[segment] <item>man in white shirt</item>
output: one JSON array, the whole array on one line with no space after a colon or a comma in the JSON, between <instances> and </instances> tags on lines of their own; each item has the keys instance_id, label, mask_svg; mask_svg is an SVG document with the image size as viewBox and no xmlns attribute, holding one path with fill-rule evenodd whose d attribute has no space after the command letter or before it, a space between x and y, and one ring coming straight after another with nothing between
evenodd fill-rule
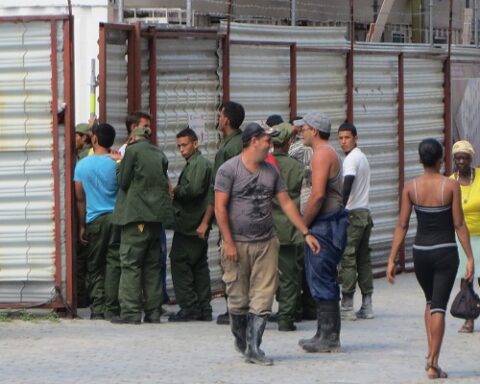
<instances>
[{"instance_id":1,"label":"man in white shirt","mask_svg":"<svg viewBox=\"0 0 480 384\"><path fill-rule=\"evenodd\" d=\"M348 123L344 123L339 127L338 134L339 143L346 156L343 165L344 182L343 186L344 204L349 213L350 224L347 233L347 244L341 262L342 296L341 311L343 320L370 319L374 317L372 306L373 280L369 242L373 222L370 214L369 205L370 169L368 161L365 155L357 146L357 131L355 125ZM357 281L362 294L362 307L354 314L353 302Z\"/></svg>"}]
</instances>

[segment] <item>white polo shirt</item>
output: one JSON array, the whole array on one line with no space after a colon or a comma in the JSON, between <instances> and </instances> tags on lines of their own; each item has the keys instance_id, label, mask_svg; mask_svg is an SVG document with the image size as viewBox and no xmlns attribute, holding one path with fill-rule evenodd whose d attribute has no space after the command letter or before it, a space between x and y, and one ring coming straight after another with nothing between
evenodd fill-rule
<instances>
[{"instance_id":1,"label":"white polo shirt","mask_svg":"<svg viewBox=\"0 0 480 384\"><path fill-rule=\"evenodd\" d=\"M357 209L361 208L365 209L369 209L369 200L370 178L370 169L368 161L364 153L357 147L356 147L347 155L343 162L343 176L355 176L350 195L346 207L349 210Z\"/></svg>"}]
</instances>

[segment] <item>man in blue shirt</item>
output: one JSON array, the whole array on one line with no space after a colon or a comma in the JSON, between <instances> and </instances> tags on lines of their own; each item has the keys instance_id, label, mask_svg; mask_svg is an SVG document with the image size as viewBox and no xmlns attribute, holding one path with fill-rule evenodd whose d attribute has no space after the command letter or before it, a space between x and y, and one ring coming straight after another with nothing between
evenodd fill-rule
<instances>
[{"instance_id":1,"label":"man in blue shirt","mask_svg":"<svg viewBox=\"0 0 480 384\"><path fill-rule=\"evenodd\" d=\"M79 242L86 246L87 264L87 289L91 303L91 319L100 319L109 318L119 314L118 295L118 285L120 276L119 257L120 232L119 227L112 224L111 219L111 214L115 206L118 189L116 174L116 163L110 156L110 148L113 144L115 137L115 130L110 124L101 124L93 127L92 132L92 143L94 150L94 154L83 159L77 163L74 174L76 202L79 225Z\"/></svg>"}]
</instances>

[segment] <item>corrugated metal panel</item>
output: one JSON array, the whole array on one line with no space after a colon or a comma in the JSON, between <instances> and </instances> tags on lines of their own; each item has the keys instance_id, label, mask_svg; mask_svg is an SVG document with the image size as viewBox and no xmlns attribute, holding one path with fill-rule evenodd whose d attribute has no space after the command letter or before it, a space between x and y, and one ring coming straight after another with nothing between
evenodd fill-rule
<instances>
[{"instance_id":1,"label":"corrugated metal panel","mask_svg":"<svg viewBox=\"0 0 480 384\"><path fill-rule=\"evenodd\" d=\"M369 245L372 249L372 263L375 268L383 269L391 244L391 240L398 214L398 145L397 124L398 70L398 58L393 55L368 55L356 54L354 58L355 75L354 80L354 120L359 134L359 145L367 156L371 167L371 181L370 204L374 225Z\"/></svg>"},{"instance_id":2,"label":"corrugated metal panel","mask_svg":"<svg viewBox=\"0 0 480 384\"><path fill-rule=\"evenodd\" d=\"M106 81L107 85L106 94L106 100L107 122L116 128L116 136L115 145L120 146L126 141L127 133L125 126L125 121L128 111L128 73L127 50L128 32L123 30L107 29L106 33L107 61Z\"/></svg>"},{"instance_id":3,"label":"corrugated metal panel","mask_svg":"<svg viewBox=\"0 0 480 384\"><path fill-rule=\"evenodd\" d=\"M300 46L306 46L311 47L340 46L347 47L346 39L347 31L345 27L296 27L281 25L268 25L237 23L230 23L230 41L238 40L259 41L286 42L295 42ZM227 22L221 21L220 30L226 33L227 27Z\"/></svg>"},{"instance_id":4,"label":"corrugated metal panel","mask_svg":"<svg viewBox=\"0 0 480 384\"><path fill-rule=\"evenodd\" d=\"M220 100L220 81L217 72L219 65L219 61L217 52L219 44L216 39L164 39L159 38L156 43L157 59L157 139L159 147L165 152L169 161L169 176L174 186L177 182L178 177L185 164L185 160L181 156L176 147L176 134L182 129L189 125L189 117L196 117L199 124L193 127L201 139L200 148L203 154L213 162L219 137L216 129L217 119L217 112ZM216 229L210 233L208 256L213 290L221 289L221 274L219 266L219 255L217 247L219 235ZM168 231L167 236L169 250L173 233ZM168 284L171 289L170 275L168 273ZM147 104L142 97L142 106ZM148 56L144 56L142 60L148 60Z\"/></svg>"},{"instance_id":5,"label":"corrugated metal panel","mask_svg":"<svg viewBox=\"0 0 480 384\"><path fill-rule=\"evenodd\" d=\"M2 56L0 63L0 182L2 190L0 198L0 303L49 302L55 295L54 281L55 263L53 168L52 118L49 106L52 100L51 77L50 22L25 22L23 23L0 23L0 49Z\"/></svg>"},{"instance_id":6,"label":"corrugated metal panel","mask_svg":"<svg viewBox=\"0 0 480 384\"><path fill-rule=\"evenodd\" d=\"M321 52L316 53L312 52L303 52L299 51L297 54L297 105L298 115L302 116L309 112L318 111L325 112L331 119L333 128L337 127L346 119L346 63L344 54Z\"/></svg>"},{"instance_id":7,"label":"corrugated metal panel","mask_svg":"<svg viewBox=\"0 0 480 384\"><path fill-rule=\"evenodd\" d=\"M243 104L246 111L246 122L265 119L272 114L281 114L287 121L290 114L290 51L288 46L248 45L240 45L232 43L230 47L230 98ZM335 123L344 119L345 103L345 64L342 54L328 53L309 53L298 51L297 56L297 94L298 112L302 114L309 111L321 109L330 112ZM300 47L346 47L346 28L326 27L302 27L255 25L231 23L230 41L284 42L296 43ZM221 24L221 30L226 30L226 24Z\"/></svg>"},{"instance_id":8,"label":"corrugated metal panel","mask_svg":"<svg viewBox=\"0 0 480 384\"><path fill-rule=\"evenodd\" d=\"M419 162L418 147L421 140L430 137L438 138L443 144L444 138L444 91L443 87L444 81L443 60L437 59L424 59L406 58L404 63L405 91L405 181L423 174L423 168ZM406 241L406 251L407 261L411 261L411 248L417 225L413 212Z\"/></svg>"}]
</instances>

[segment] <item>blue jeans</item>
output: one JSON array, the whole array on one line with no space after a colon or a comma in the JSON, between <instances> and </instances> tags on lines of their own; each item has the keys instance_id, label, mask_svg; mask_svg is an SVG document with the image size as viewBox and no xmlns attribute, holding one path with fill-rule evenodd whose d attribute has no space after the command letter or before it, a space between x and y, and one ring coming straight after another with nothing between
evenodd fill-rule
<instances>
[{"instance_id":1,"label":"blue jeans","mask_svg":"<svg viewBox=\"0 0 480 384\"><path fill-rule=\"evenodd\" d=\"M310 230L313 236L319 241L321 248L320 253L314 254L305 243L305 268L306 276L311 292L312 296L316 302L321 301L338 301L340 298L339 286L337 282L337 266L341 259L346 245L347 237L347 228L349 224L348 215L347 211L342 208L332 213L317 216L311 225Z\"/></svg>"}]
</instances>

